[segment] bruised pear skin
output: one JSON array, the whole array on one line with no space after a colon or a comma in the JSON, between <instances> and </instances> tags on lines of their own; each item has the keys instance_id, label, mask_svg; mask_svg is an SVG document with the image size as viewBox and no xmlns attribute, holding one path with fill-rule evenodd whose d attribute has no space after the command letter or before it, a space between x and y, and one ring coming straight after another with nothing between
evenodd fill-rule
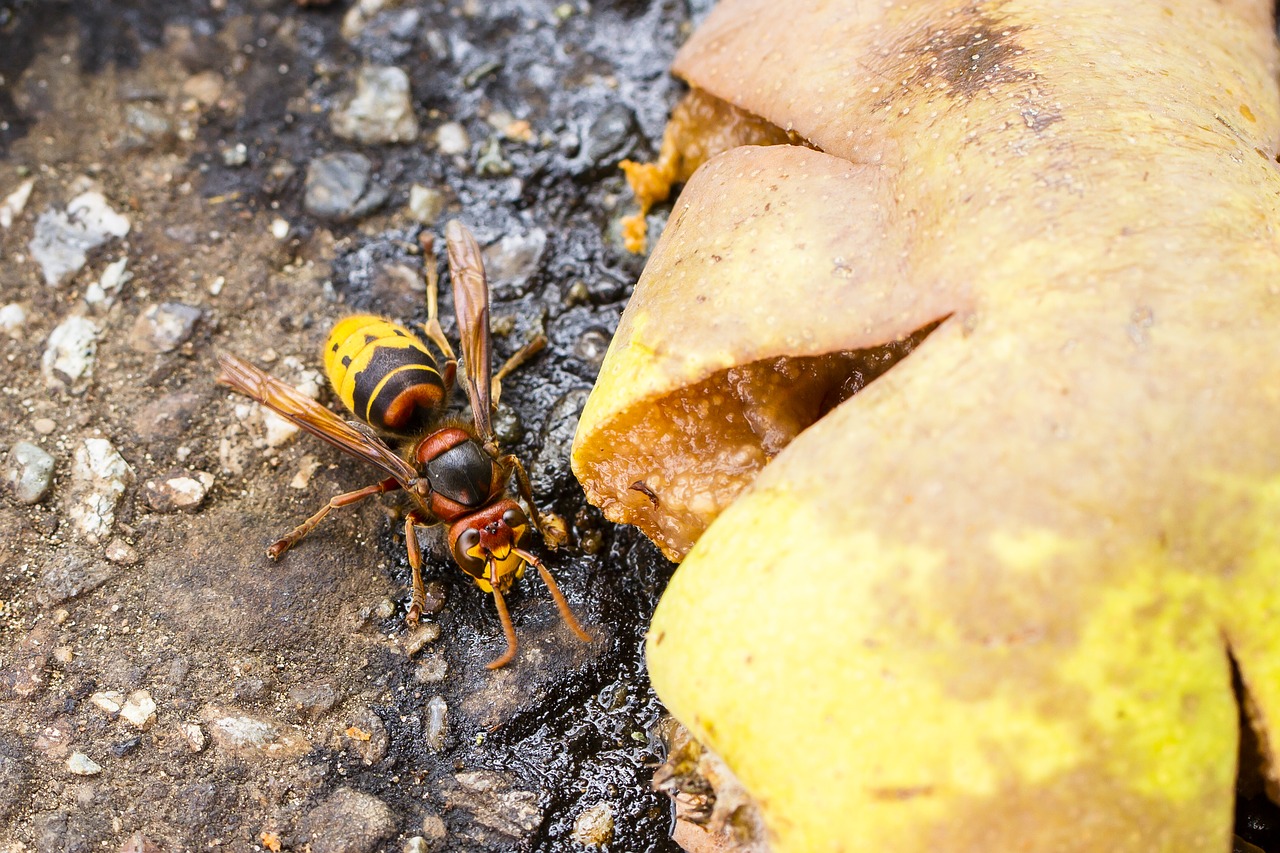
<instances>
[{"instance_id":1,"label":"bruised pear skin","mask_svg":"<svg viewBox=\"0 0 1280 853\"><path fill-rule=\"evenodd\" d=\"M621 415L633 422L681 388L788 341L811 353L816 339L891 340L924 320L947 318L908 357L793 439L709 525L679 568L655 615L647 651L652 682L669 709L723 758L760 805L777 851L1229 851L1239 719L1231 668L1236 663L1274 787L1280 691L1280 199L1277 55L1270 3L1179 0L1158 4L723 0L680 52L674 69L694 86L799 134L822 153L782 146L729 153L707 164L720 177L691 180L644 275L582 422L589 432ZM742 240L701 230L773 222L779 197L791 206L780 234ZM820 273L836 257L858 259L838 290Z\"/></svg>"}]
</instances>

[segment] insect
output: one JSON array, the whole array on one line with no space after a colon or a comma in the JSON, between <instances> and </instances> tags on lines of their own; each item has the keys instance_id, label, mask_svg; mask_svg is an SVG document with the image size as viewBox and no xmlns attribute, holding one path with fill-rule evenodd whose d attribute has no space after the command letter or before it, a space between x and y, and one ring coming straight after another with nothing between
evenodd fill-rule
<instances>
[{"instance_id":1,"label":"insect","mask_svg":"<svg viewBox=\"0 0 1280 853\"><path fill-rule=\"evenodd\" d=\"M527 474L516 456L500 451L492 430L491 415L503 376L540 347L541 341L525 347L492 376L488 287L479 246L467 227L453 220L446 227L447 254L457 316L466 390L470 401L473 424L443 423L438 419L456 378L458 360L440 326L437 307L438 289L431 235L422 237L428 290L428 319L422 330L444 359L442 366L419 337L408 328L374 315L349 316L336 324L324 347L326 371L337 395L360 421L346 421L294 388L235 356L222 353L217 381L256 401L314 435L380 469L387 476L375 484L335 496L308 519L269 547L267 554L276 560L314 529L330 511L382 493L403 490L412 502L405 521L405 536L412 575L412 598L405 622L416 626L426 602L416 526L447 524L449 549L458 566L485 592L492 593L507 643L506 652L486 665L494 670L512 661L519 645L504 596L529 565L537 568L567 626L584 642L590 641L543 562L520 544L532 525L553 546L557 532L546 523L534 504ZM509 496L507 485L513 474L529 515ZM406 438L399 454L380 436L380 432Z\"/></svg>"}]
</instances>

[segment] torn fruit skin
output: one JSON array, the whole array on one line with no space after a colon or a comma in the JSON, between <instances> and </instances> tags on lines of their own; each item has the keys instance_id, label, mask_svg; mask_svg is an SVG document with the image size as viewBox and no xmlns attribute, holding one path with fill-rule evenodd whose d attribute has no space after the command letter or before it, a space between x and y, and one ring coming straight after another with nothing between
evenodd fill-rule
<instances>
[{"instance_id":1,"label":"torn fruit skin","mask_svg":"<svg viewBox=\"0 0 1280 853\"><path fill-rule=\"evenodd\" d=\"M649 504L652 530L674 523L696 541L658 608L647 653L653 682L667 707L722 756L760 804L778 850L1230 850L1237 734L1230 660L1235 659L1266 745L1280 725L1280 532L1280 342L1277 141L1276 49L1269 4L1184 1L1157 6L1075 2L1051 15L1041 3L814 4L723 1L677 57L676 71L694 86L799 133L822 152L784 146L726 152L690 179L632 300L580 426L574 464L592 501ZM612 486L596 437L619 432L721 371L785 354L809 356L894 340L948 317L897 365L795 438L705 530L662 514L663 490L633 470ZM658 508L641 493L617 497L639 479L659 497ZM697 452L716 456L715 430Z\"/></svg>"}]
</instances>

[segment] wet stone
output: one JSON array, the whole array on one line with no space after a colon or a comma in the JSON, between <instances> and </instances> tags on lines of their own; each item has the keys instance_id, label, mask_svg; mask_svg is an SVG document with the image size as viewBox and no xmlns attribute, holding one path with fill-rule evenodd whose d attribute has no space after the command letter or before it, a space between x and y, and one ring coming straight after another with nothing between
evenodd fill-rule
<instances>
[{"instance_id":1,"label":"wet stone","mask_svg":"<svg viewBox=\"0 0 1280 853\"><path fill-rule=\"evenodd\" d=\"M71 474L70 497L67 513L79 534L92 544L101 541L109 535L115 520L115 510L120 499L134 478L132 469L107 440L100 438L89 438L76 448Z\"/></svg>"},{"instance_id":2,"label":"wet stone","mask_svg":"<svg viewBox=\"0 0 1280 853\"><path fill-rule=\"evenodd\" d=\"M602 329L592 328L584 331L575 343L574 348L574 354L580 359L596 368L602 364L610 342L610 338L607 332Z\"/></svg>"},{"instance_id":3,"label":"wet stone","mask_svg":"<svg viewBox=\"0 0 1280 853\"><path fill-rule=\"evenodd\" d=\"M304 207L308 213L319 218L334 221L344 221L361 217L378 208L388 197L388 190L372 180L372 163L364 155L353 152L338 152L315 158L309 163L305 183Z\"/></svg>"},{"instance_id":4,"label":"wet stone","mask_svg":"<svg viewBox=\"0 0 1280 853\"><path fill-rule=\"evenodd\" d=\"M407 656L412 657L428 645L434 642L440 637L441 629L438 623L432 622L424 622L414 629L403 639L403 647Z\"/></svg>"},{"instance_id":5,"label":"wet stone","mask_svg":"<svg viewBox=\"0 0 1280 853\"><path fill-rule=\"evenodd\" d=\"M136 351L164 353L173 351L190 339L203 313L201 309L194 306L171 302L151 306L138 316L131 335L131 345Z\"/></svg>"},{"instance_id":6,"label":"wet stone","mask_svg":"<svg viewBox=\"0 0 1280 853\"><path fill-rule=\"evenodd\" d=\"M536 792L515 789L506 775L490 770L462 771L455 775L456 786L445 788L444 797L449 807L469 811L478 823L514 839L530 837L542 822L542 812Z\"/></svg>"},{"instance_id":7,"label":"wet stone","mask_svg":"<svg viewBox=\"0 0 1280 853\"><path fill-rule=\"evenodd\" d=\"M143 493L149 507L159 513L189 512L199 508L214 482L214 476L201 470L192 472L174 472L163 478L146 481L143 486Z\"/></svg>"},{"instance_id":8,"label":"wet stone","mask_svg":"<svg viewBox=\"0 0 1280 853\"><path fill-rule=\"evenodd\" d=\"M434 225L438 220L444 209L446 201L444 193L437 189L415 184L410 189L408 201L409 214L414 220L427 225Z\"/></svg>"},{"instance_id":9,"label":"wet stone","mask_svg":"<svg viewBox=\"0 0 1280 853\"><path fill-rule=\"evenodd\" d=\"M372 853L380 848L381 843L392 835L396 827L395 817L390 807L377 797L342 786L302 819L300 829L303 838L309 840L311 853Z\"/></svg>"},{"instance_id":10,"label":"wet stone","mask_svg":"<svg viewBox=\"0 0 1280 853\"><path fill-rule=\"evenodd\" d=\"M59 324L51 333L42 357L42 372L47 386L74 394L83 393L91 380L96 354L98 331L96 324L92 320L80 315L72 315Z\"/></svg>"},{"instance_id":11,"label":"wet stone","mask_svg":"<svg viewBox=\"0 0 1280 853\"><path fill-rule=\"evenodd\" d=\"M365 24L363 28L352 40L353 47L369 61L384 65L404 60L413 51L415 39L421 23L421 14L418 9L407 8L381 11Z\"/></svg>"},{"instance_id":12,"label":"wet stone","mask_svg":"<svg viewBox=\"0 0 1280 853\"><path fill-rule=\"evenodd\" d=\"M575 819L571 837L580 844L590 847L603 847L611 842L614 830L614 818L612 806L606 802L601 802L588 807Z\"/></svg>"},{"instance_id":13,"label":"wet stone","mask_svg":"<svg viewBox=\"0 0 1280 853\"><path fill-rule=\"evenodd\" d=\"M483 252L490 283L493 291L508 291L510 295L523 295L531 277L537 272L548 241L547 232L539 227L522 234L508 234L492 245L485 248Z\"/></svg>"},{"instance_id":14,"label":"wet stone","mask_svg":"<svg viewBox=\"0 0 1280 853\"><path fill-rule=\"evenodd\" d=\"M41 214L37 221L29 247L32 258L40 265L46 284L56 286L83 267L87 261L87 252L113 239L126 236L130 229L129 219L113 210L100 192L86 192L74 198L64 210L50 209Z\"/></svg>"},{"instance_id":15,"label":"wet stone","mask_svg":"<svg viewBox=\"0 0 1280 853\"><path fill-rule=\"evenodd\" d=\"M414 672L415 682L426 684L433 684L442 682L447 677L448 669L447 658L441 653L437 652L425 655L421 658Z\"/></svg>"},{"instance_id":16,"label":"wet stone","mask_svg":"<svg viewBox=\"0 0 1280 853\"><path fill-rule=\"evenodd\" d=\"M12 490L14 498L24 504L34 504L40 502L48 493L52 483L55 461L53 457L38 446L27 441L20 441L13 445L9 452L4 473L4 481Z\"/></svg>"},{"instance_id":17,"label":"wet stone","mask_svg":"<svg viewBox=\"0 0 1280 853\"><path fill-rule=\"evenodd\" d=\"M570 466L570 452L579 417L589 393L588 389L575 389L562 396L552 408L539 443L539 449L529 468L530 483L535 494L548 494L572 480L573 475Z\"/></svg>"},{"instance_id":18,"label":"wet stone","mask_svg":"<svg viewBox=\"0 0 1280 853\"><path fill-rule=\"evenodd\" d=\"M349 745L366 767L380 763L386 756L389 745L389 736L385 725L380 717L370 709L366 707L357 714L347 732Z\"/></svg>"},{"instance_id":19,"label":"wet stone","mask_svg":"<svg viewBox=\"0 0 1280 853\"><path fill-rule=\"evenodd\" d=\"M417 136L418 126L411 99L409 78L402 69L392 66L367 66L358 73L355 94L331 116L331 128L338 137L371 144L405 142L413 140Z\"/></svg>"},{"instance_id":20,"label":"wet stone","mask_svg":"<svg viewBox=\"0 0 1280 853\"><path fill-rule=\"evenodd\" d=\"M582 147L582 152L585 159L595 166L611 166L621 160L630 150L637 136L635 116L630 109L621 104L613 104L603 110L592 122L587 132L585 142Z\"/></svg>"},{"instance_id":21,"label":"wet stone","mask_svg":"<svg viewBox=\"0 0 1280 853\"><path fill-rule=\"evenodd\" d=\"M448 710L446 701L440 695L435 695L426 704L426 719L424 731L424 739L430 751L438 753L444 750L448 733Z\"/></svg>"},{"instance_id":22,"label":"wet stone","mask_svg":"<svg viewBox=\"0 0 1280 853\"><path fill-rule=\"evenodd\" d=\"M71 773L80 776L95 776L101 773L103 769L101 765L94 761L85 754L78 751L71 753L66 762L66 766Z\"/></svg>"}]
</instances>

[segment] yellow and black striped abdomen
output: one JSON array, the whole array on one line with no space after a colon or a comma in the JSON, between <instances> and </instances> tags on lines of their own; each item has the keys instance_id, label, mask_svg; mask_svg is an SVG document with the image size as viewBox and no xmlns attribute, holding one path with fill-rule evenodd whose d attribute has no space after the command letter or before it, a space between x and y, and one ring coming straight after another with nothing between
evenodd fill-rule
<instances>
[{"instance_id":1,"label":"yellow and black striped abdomen","mask_svg":"<svg viewBox=\"0 0 1280 853\"><path fill-rule=\"evenodd\" d=\"M372 315L358 315L342 319L332 330L324 349L326 372L335 391L343 402L355 415L376 428L395 433L411 433L424 428L444 397L444 385L436 362L422 341L410 330L389 320Z\"/></svg>"}]
</instances>

